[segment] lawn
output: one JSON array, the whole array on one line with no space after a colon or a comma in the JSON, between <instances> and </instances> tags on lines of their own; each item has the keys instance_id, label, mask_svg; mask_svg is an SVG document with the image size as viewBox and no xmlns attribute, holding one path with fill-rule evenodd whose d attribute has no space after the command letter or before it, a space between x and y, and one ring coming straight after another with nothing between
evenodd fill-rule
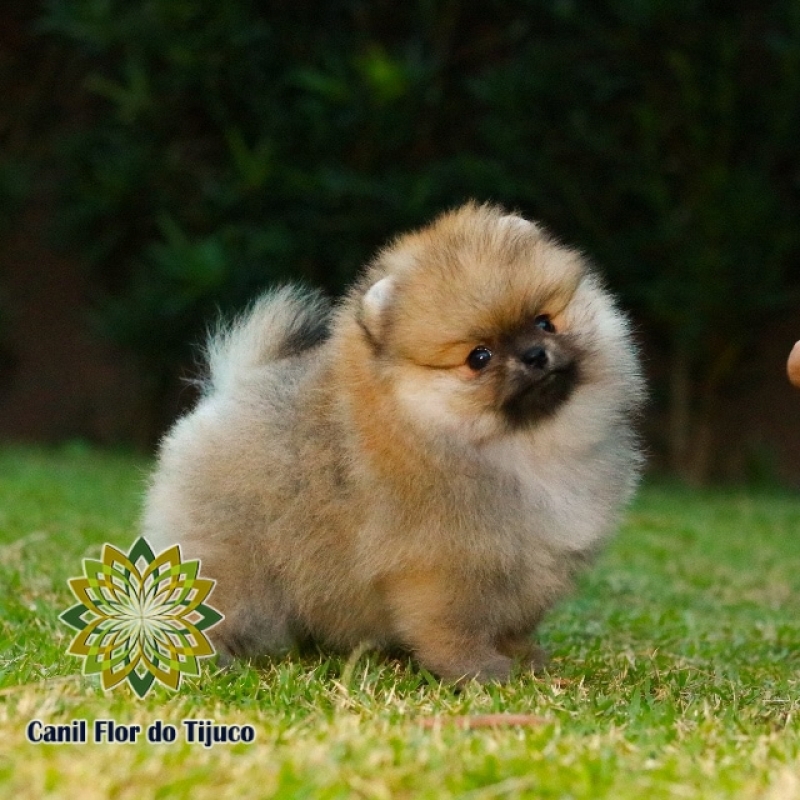
<instances>
[{"instance_id":1,"label":"lawn","mask_svg":"<svg viewBox=\"0 0 800 800\"><path fill-rule=\"evenodd\" d=\"M800 800L800 496L775 490L721 490L698 492L658 484L643 488L622 530L574 595L547 618L541 636L552 657L548 675L519 677L507 686L449 688L408 663L365 651L345 660L323 654L292 658L260 669L241 664L223 672L207 662L200 678L185 680L177 693L158 686L142 701L126 686L105 695L96 680L80 676L80 660L64 653L72 634L57 616L73 603L66 580L81 573L81 558L98 555L105 540L126 549L136 536L136 520L148 464L142 460L73 448L59 451L4 450L0 459L0 797L163 798L352 798L426 797L493 798L724 798ZM163 744L30 744L24 730L32 718L52 723L104 719L146 726L158 719L179 726L188 718L254 726L256 738L251 744ZM528 714L523 725L469 729L464 721L486 713Z\"/></svg>"}]
</instances>

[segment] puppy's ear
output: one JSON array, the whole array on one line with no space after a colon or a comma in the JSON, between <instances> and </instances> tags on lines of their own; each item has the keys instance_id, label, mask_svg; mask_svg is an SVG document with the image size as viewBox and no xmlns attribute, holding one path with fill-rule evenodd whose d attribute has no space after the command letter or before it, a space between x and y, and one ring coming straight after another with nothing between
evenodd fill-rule
<instances>
[{"instance_id":1,"label":"puppy's ear","mask_svg":"<svg viewBox=\"0 0 800 800\"><path fill-rule=\"evenodd\" d=\"M525 219L515 214L509 214L503 216L498 219L498 223L510 230L515 230L521 233L540 233L540 229L535 223Z\"/></svg>"},{"instance_id":2,"label":"puppy's ear","mask_svg":"<svg viewBox=\"0 0 800 800\"><path fill-rule=\"evenodd\" d=\"M395 281L393 277L389 276L379 280L368 289L362 300L361 321L362 326L374 344L381 345L387 312L392 303L395 289Z\"/></svg>"}]
</instances>

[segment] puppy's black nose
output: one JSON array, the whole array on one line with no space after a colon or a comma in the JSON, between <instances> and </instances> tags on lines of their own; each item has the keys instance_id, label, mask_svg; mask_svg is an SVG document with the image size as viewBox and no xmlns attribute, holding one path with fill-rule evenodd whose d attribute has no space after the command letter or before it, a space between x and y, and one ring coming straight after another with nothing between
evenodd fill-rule
<instances>
[{"instance_id":1,"label":"puppy's black nose","mask_svg":"<svg viewBox=\"0 0 800 800\"><path fill-rule=\"evenodd\" d=\"M549 358L547 351L542 346L534 346L523 352L520 358L526 366L544 370L548 366Z\"/></svg>"}]
</instances>

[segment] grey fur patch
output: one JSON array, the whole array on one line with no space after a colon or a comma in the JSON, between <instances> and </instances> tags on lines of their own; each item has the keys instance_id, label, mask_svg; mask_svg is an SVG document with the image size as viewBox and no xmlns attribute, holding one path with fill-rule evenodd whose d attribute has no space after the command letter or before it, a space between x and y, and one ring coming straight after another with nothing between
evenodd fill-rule
<instances>
[{"instance_id":1,"label":"grey fur patch","mask_svg":"<svg viewBox=\"0 0 800 800\"><path fill-rule=\"evenodd\" d=\"M306 313L304 308L297 316L295 320L287 330L287 334L278 351L278 358L284 358L294 356L321 344L330 337L330 321L328 316L321 317Z\"/></svg>"},{"instance_id":2,"label":"grey fur patch","mask_svg":"<svg viewBox=\"0 0 800 800\"><path fill-rule=\"evenodd\" d=\"M220 324L215 332L210 336L206 349L211 388L219 390L249 371L283 359L295 356L324 342L328 338L331 304L321 293L296 287L284 287L272 291L259 298L246 312L228 324Z\"/></svg>"}]
</instances>

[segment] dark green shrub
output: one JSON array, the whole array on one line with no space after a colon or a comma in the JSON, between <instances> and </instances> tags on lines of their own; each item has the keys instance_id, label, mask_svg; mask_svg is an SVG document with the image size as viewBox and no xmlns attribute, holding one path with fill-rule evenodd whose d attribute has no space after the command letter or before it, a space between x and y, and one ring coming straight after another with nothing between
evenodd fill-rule
<instances>
[{"instance_id":1,"label":"dark green shrub","mask_svg":"<svg viewBox=\"0 0 800 800\"><path fill-rule=\"evenodd\" d=\"M49 0L39 26L81 56L92 114L72 131L63 161L69 166L63 210L106 294L99 311L109 333L138 352L150 370L169 374L217 308L238 307L268 283L299 278L336 293L386 237L470 196L502 202L541 219L563 238L578 243L595 258L670 357L673 456L701 471L708 446L702 436L718 394L740 368L757 321L787 301L798 277L788 272L800 255L800 153L800 6L789 0L769 3L625 0L596 4L577 0L432 4L350 0L258 4L244 0Z\"/></svg>"}]
</instances>

